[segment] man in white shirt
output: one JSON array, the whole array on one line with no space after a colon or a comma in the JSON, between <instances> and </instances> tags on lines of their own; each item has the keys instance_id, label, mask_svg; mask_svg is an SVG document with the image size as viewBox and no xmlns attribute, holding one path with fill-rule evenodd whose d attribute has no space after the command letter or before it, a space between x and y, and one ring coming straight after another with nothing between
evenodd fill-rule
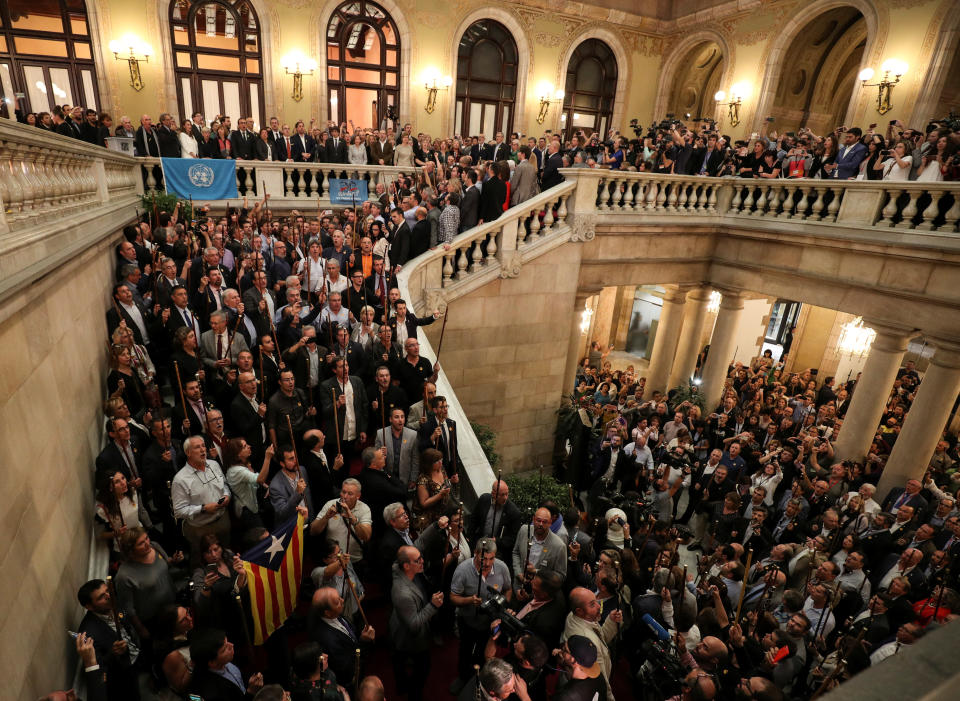
<instances>
[{"instance_id":1,"label":"man in white shirt","mask_svg":"<svg viewBox=\"0 0 960 701\"><path fill-rule=\"evenodd\" d=\"M230 502L230 491L222 471L215 461L207 459L206 445L202 436L194 435L184 441L183 447L188 463L174 476L171 491L174 516L183 521L183 532L191 547L191 563L197 565L200 561L200 541L203 535L210 533L216 534L222 542L229 542L230 530L230 520L226 516L226 510Z\"/></svg>"},{"instance_id":2,"label":"man in white shirt","mask_svg":"<svg viewBox=\"0 0 960 701\"><path fill-rule=\"evenodd\" d=\"M364 502L360 501L361 485L359 481L353 478L346 478L342 484L339 499L333 499L326 502L318 512L317 516L310 525L309 533L314 536L325 532L324 536L337 542L343 552L350 555L352 562L356 563L363 558L362 544L368 542L372 534L372 517L370 509Z\"/></svg>"}]
</instances>

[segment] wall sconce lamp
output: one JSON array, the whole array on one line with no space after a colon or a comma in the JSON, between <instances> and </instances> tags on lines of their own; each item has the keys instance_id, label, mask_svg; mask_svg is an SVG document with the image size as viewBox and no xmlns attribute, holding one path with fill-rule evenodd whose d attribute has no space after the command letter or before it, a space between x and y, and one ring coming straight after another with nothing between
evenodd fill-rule
<instances>
[{"instance_id":1,"label":"wall sconce lamp","mask_svg":"<svg viewBox=\"0 0 960 701\"><path fill-rule=\"evenodd\" d=\"M436 69L432 68L426 70L424 76L424 82L427 93L427 101L425 106L425 110L429 115L435 111L438 91L443 90L449 90L453 82L452 77L448 75L441 77L439 73Z\"/></svg>"},{"instance_id":2,"label":"wall sconce lamp","mask_svg":"<svg viewBox=\"0 0 960 701\"><path fill-rule=\"evenodd\" d=\"M727 98L727 94L722 90L715 93L714 97L717 102L728 107L728 117L730 126L735 127L740 124L740 108L743 98L747 91L746 86L742 83L737 83L731 87L730 102L726 103L722 102Z\"/></svg>"},{"instance_id":3,"label":"wall sconce lamp","mask_svg":"<svg viewBox=\"0 0 960 701\"><path fill-rule=\"evenodd\" d=\"M312 75L317 67L317 62L311 58L305 57L297 53L287 55L283 60L282 64L287 74L293 76L293 86L292 99L298 102L303 99L303 74Z\"/></svg>"},{"instance_id":4,"label":"wall sconce lamp","mask_svg":"<svg viewBox=\"0 0 960 701\"><path fill-rule=\"evenodd\" d=\"M149 44L141 41L135 36L129 35L122 39L109 42L109 48L117 60L127 61L130 77L130 85L136 91L141 91L144 85L140 69L140 61L148 62L152 49Z\"/></svg>"},{"instance_id":5,"label":"wall sconce lamp","mask_svg":"<svg viewBox=\"0 0 960 701\"><path fill-rule=\"evenodd\" d=\"M562 103L565 94L563 90L558 89L554 91L553 84L545 82L540 84L540 106L537 121L538 124L543 124L548 113L551 104L556 103Z\"/></svg>"},{"instance_id":6,"label":"wall sconce lamp","mask_svg":"<svg viewBox=\"0 0 960 701\"><path fill-rule=\"evenodd\" d=\"M868 83L875 75L874 69L870 67L865 68L859 73L858 78L861 82L863 87L878 87L877 102L877 111L881 114L885 114L892 109L891 100L892 89L894 85L898 84L902 75L906 73L908 66L905 62L898 59L891 58L886 60L882 65L883 77L878 83ZM889 80L890 74L894 74L894 80Z\"/></svg>"}]
</instances>

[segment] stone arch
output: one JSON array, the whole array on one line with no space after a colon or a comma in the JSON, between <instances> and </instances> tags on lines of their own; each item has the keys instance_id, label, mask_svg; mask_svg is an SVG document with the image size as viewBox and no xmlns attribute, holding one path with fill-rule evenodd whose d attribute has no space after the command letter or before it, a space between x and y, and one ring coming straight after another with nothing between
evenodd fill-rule
<instances>
[{"instance_id":1,"label":"stone arch","mask_svg":"<svg viewBox=\"0 0 960 701\"><path fill-rule=\"evenodd\" d=\"M935 112L944 88L949 77L950 68L955 55L960 48L960 4L953 0L944 0L935 16L942 18L932 53L926 63L926 73L919 85L919 91L914 103L914 107L909 123L921 125L921 120L926 120L931 117L940 117Z\"/></svg>"},{"instance_id":2,"label":"stone arch","mask_svg":"<svg viewBox=\"0 0 960 701\"><path fill-rule=\"evenodd\" d=\"M266 0L247 0L255 9L259 22L259 29L262 46L260 58L263 81L264 120L268 120L272 113L277 111L278 105L276 99L279 80L276 70L274 52L278 48L279 24L276 15ZM163 84L161 96L166 102L165 110L176 116L179 112L176 84L176 75L170 27L169 13L171 0L151 0L158 15L162 50L155 53L158 57L162 56L163 62L160 66Z\"/></svg>"},{"instance_id":3,"label":"stone arch","mask_svg":"<svg viewBox=\"0 0 960 701\"><path fill-rule=\"evenodd\" d=\"M477 9L465 16L454 32L451 47L447 74L457 79L458 46L465 31L475 22L485 19L495 20L504 26L511 34L517 46L518 68L516 95L513 110L513 118L514 132L526 132L527 100L527 82L533 68L533 58L532 49L524 29L518 20L511 12L495 7L489 6ZM446 124L442 125L442 133L452 133L456 118L456 104L455 93L451 87Z\"/></svg>"},{"instance_id":4,"label":"stone arch","mask_svg":"<svg viewBox=\"0 0 960 701\"><path fill-rule=\"evenodd\" d=\"M752 119L744 119L745 123L751 123L750 131L760 131L762 126L761 122L773 106L788 50L795 38L812 21L825 12L839 7L851 7L859 11L865 20L867 29L867 43L863 56L863 62L867 65L877 62L875 54L882 48L879 31L881 18L875 3L868 0L816 0L810 4L803 7L784 25L780 33L773 39L766 56L761 87L754 101ZM857 84L851 93L844 121L851 121L860 93Z\"/></svg>"},{"instance_id":5,"label":"stone arch","mask_svg":"<svg viewBox=\"0 0 960 701\"><path fill-rule=\"evenodd\" d=\"M657 94L651 119L660 119L666 113L672 89L677 79L677 71L681 63L695 47L704 43L711 42L716 44L721 48L723 66L722 75L720 83L723 90L728 90L734 63L734 54L725 37L718 32L711 29L704 29L685 36L675 47L663 62L658 83ZM716 119L719 115L719 107L713 115Z\"/></svg>"},{"instance_id":6,"label":"stone arch","mask_svg":"<svg viewBox=\"0 0 960 701\"><path fill-rule=\"evenodd\" d=\"M602 27L595 26L582 29L570 42L561 58L557 70L555 85L559 88L563 87L567 70L572 54L581 43L590 39L596 39L604 42L613 52L617 61L618 74L613 114L609 126L620 129L621 133L625 133L625 124L621 124L626 106L626 92L629 81L630 66L627 53L623 46L620 38L612 32ZM553 125L555 131L560 130L560 116L561 110L558 110Z\"/></svg>"},{"instance_id":7,"label":"stone arch","mask_svg":"<svg viewBox=\"0 0 960 701\"><path fill-rule=\"evenodd\" d=\"M316 98L319 102L319 122L324 125L329 118L328 81L326 39L327 26L334 10L343 3L343 0L327 0L320 9L312 14L309 25L311 54L317 58ZM375 0L390 16L396 25L400 41L399 84L400 106L400 122L411 121L410 86L414 79L411 73L411 61L413 40L409 24L402 9L394 0Z\"/></svg>"}]
</instances>

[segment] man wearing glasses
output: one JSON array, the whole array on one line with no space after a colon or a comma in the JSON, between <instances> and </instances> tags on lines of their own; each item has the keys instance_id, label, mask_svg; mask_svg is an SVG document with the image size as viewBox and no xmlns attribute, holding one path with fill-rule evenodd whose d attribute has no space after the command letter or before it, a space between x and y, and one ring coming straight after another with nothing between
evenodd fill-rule
<instances>
[{"instance_id":1,"label":"man wearing glasses","mask_svg":"<svg viewBox=\"0 0 960 701\"><path fill-rule=\"evenodd\" d=\"M430 595L427 581L423 575L424 559L419 550L412 546L405 546L399 549L396 562L393 566L393 581L391 595L393 610L389 623L390 637L393 644L393 664L397 688L400 694L408 694L409 701L418 701L423 698L423 691L430 671L432 634L429 621L436 615L443 603L444 596L441 590Z\"/></svg>"}]
</instances>

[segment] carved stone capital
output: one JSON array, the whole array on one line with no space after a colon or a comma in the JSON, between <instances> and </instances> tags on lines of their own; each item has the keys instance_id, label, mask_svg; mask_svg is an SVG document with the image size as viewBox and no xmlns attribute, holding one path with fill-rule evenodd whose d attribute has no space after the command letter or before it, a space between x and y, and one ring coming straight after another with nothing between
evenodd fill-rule
<instances>
[{"instance_id":1,"label":"carved stone capital","mask_svg":"<svg viewBox=\"0 0 960 701\"><path fill-rule=\"evenodd\" d=\"M442 290L437 288L426 288L424 291L424 305L425 313L430 313L434 310L445 312L448 302Z\"/></svg>"},{"instance_id":2,"label":"carved stone capital","mask_svg":"<svg viewBox=\"0 0 960 701\"><path fill-rule=\"evenodd\" d=\"M517 278L522 267L522 260L518 251L502 251L501 266L500 277L504 279L509 278Z\"/></svg>"},{"instance_id":3,"label":"carved stone capital","mask_svg":"<svg viewBox=\"0 0 960 701\"><path fill-rule=\"evenodd\" d=\"M570 240L574 242L583 242L595 239L597 218L597 214L578 214L572 217L571 226L572 232Z\"/></svg>"}]
</instances>

